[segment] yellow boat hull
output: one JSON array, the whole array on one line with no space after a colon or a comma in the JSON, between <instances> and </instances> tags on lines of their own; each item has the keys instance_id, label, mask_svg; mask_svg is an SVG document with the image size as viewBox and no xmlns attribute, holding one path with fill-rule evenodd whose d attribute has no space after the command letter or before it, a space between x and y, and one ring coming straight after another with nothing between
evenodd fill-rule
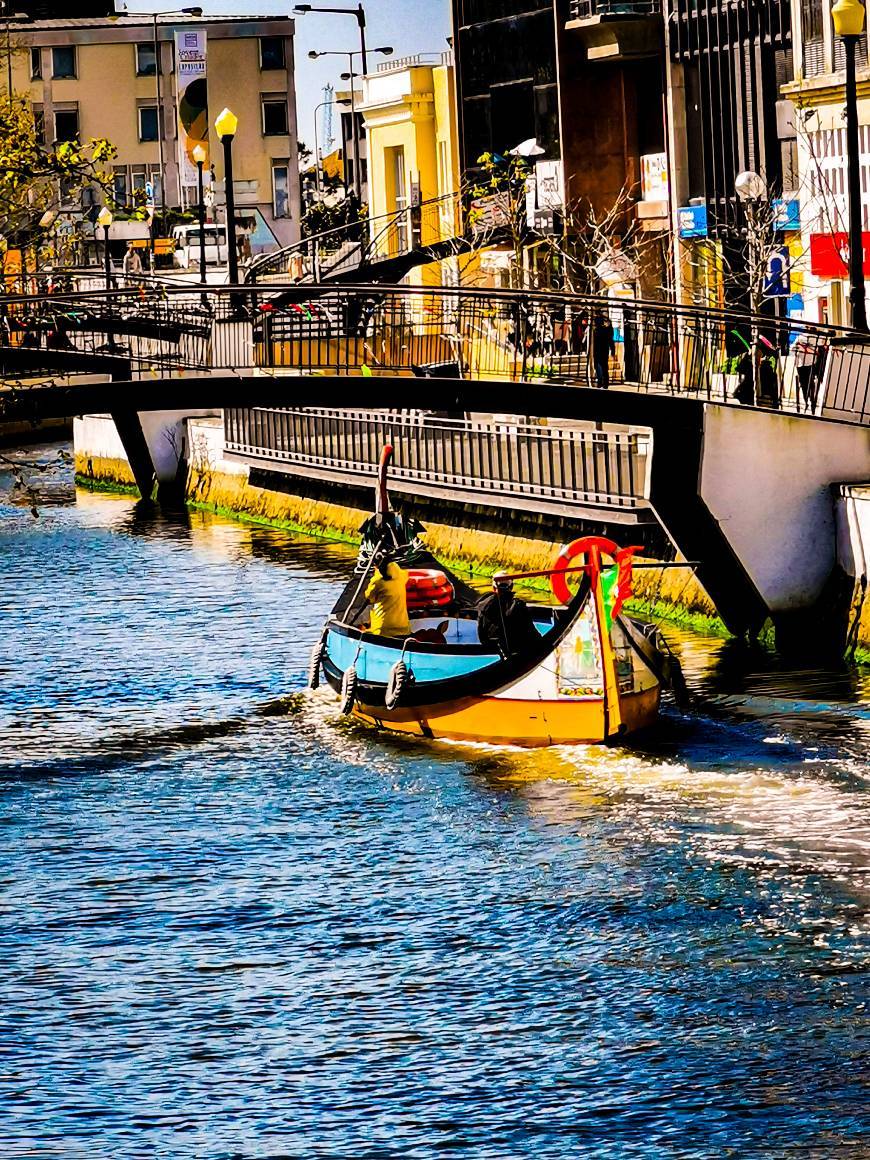
<instances>
[{"instance_id":1,"label":"yellow boat hull","mask_svg":"<svg viewBox=\"0 0 870 1160\"><path fill-rule=\"evenodd\" d=\"M423 737L532 747L567 744L595 744L608 740L603 699L562 699L550 701L520 699L501 696L485 696L433 706L392 710L356 704L352 713L357 719L385 730ZM622 694L619 699L623 735L651 726L658 716L660 689L657 685L640 691Z\"/></svg>"}]
</instances>

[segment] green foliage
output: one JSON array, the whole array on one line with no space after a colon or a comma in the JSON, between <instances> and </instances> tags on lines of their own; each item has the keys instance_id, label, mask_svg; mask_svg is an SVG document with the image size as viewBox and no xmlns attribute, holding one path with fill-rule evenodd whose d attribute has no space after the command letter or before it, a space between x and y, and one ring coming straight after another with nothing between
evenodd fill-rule
<instances>
[{"instance_id":1,"label":"green foliage","mask_svg":"<svg viewBox=\"0 0 870 1160\"><path fill-rule=\"evenodd\" d=\"M111 181L110 163L116 153L114 146L106 139L96 138L83 142L77 140L44 144L39 142L30 100L15 97L0 104L0 229L10 244L24 245L36 230L40 218L46 210L58 207L63 200L77 199L85 186L98 186L110 201Z\"/></svg>"}]
</instances>

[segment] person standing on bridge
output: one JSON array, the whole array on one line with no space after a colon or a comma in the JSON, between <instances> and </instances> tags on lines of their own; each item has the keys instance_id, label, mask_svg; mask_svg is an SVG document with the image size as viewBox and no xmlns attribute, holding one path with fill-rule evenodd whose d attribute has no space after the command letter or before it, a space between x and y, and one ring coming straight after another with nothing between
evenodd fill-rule
<instances>
[{"instance_id":1,"label":"person standing on bridge","mask_svg":"<svg viewBox=\"0 0 870 1160\"><path fill-rule=\"evenodd\" d=\"M143 272L143 267L140 255L134 245L133 241L129 241L126 250L123 261L123 271L128 285L136 287L140 285Z\"/></svg>"},{"instance_id":2,"label":"person standing on bridge","mask_svg":"<svg viewBox=\"0 0 870 1160\"><path fill-rule=\"evenodd\" d=\"M605 389L609 387L609 361L611 356L615 355L615 344L613 327L609 319L600 309L594 316L592 332L592 352L594 372L597 386Z\"/></svg>"}]
</instances>

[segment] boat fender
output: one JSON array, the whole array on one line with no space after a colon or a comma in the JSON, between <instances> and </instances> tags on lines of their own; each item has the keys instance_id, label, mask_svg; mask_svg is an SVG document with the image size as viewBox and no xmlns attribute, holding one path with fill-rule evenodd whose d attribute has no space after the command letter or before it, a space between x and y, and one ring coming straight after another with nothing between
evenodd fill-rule
<instances>
[{"instance_id":1,"label":"boat fender","mask_svg":"<svg viewBox=\"0 0 870 1160\"><path fill-rule=\"evenodd\" d=\"M350 713L353 708L356 697L357 679L357 671L355 666L351 665L345 672L342 679L340 697L340 709L342 714L346 715Z\"/></svg>"},{"instance_id":2,"label":"boat fender","mask_svg":"<svg viewBox=\"0 0 870 1160\"><path fill-rule=\"evenodd\" d=\"M409 677L407 666L404 661L400 659L391 667L388 678L385 695L385 707L390 710L397 708L400 703L402 694Z\"/></svg>"},{"instance_id":3,"label":"boat fender","mask_svg":"<svg viewBox=\"0 0 870 1160\"><path fill-rule=\"evenodd\" d=\"M325 633L313 648L311 654L308 677L308 688L315 691L319 686L320 680L320 670L326 642Z\"/></svg>"}]
</instances>

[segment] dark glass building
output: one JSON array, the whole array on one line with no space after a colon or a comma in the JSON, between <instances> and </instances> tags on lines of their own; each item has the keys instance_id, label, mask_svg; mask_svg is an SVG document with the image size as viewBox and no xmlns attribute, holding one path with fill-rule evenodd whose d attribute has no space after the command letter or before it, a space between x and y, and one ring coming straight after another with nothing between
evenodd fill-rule
<instances>
[{"instance_id":1,"label":"dark glass building","mask_svg":"<svg viewBox=\"0 0 870 1160\"><path fill-rule=\"evenodd\" d=\"M504 153L527 139L535 139L544 151L541 156L552 160L560 156L554 0L453 0L453 20L461 167L466 171L473 168L478 157L485 152Z\"/></svg>"}]
</instances>

